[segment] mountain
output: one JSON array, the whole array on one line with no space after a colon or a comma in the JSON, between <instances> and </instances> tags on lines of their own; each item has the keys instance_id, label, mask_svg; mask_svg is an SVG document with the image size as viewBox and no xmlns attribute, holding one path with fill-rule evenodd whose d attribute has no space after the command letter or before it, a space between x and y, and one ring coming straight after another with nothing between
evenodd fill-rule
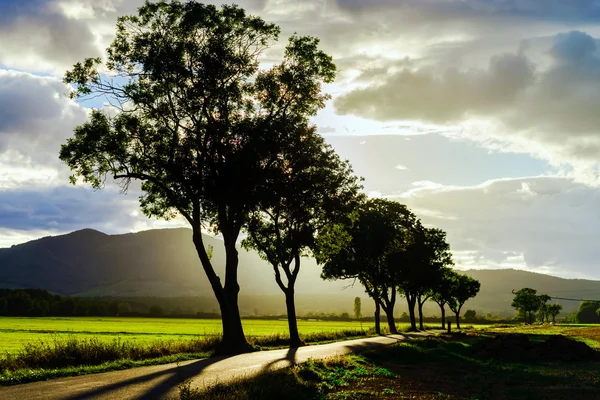
<instances>
[{"instance_id":1,"label":"mountain","mask_svg":"<svg viewBox=\"0 0 600 400\"><path fill-rule=\"evenodd\" d=\"M0 286L11 288L42 288L61 295L138 297L145 296L170 297L195 296L206 298L207 310L218 308L192 242L191 230L182 228L147 231L121 235L109 235L89 229L60 236L48 237L0 250ZM489 312L506 315L515 314L510 306L513 288L532 287L540 291L561 297L568 297L600 299L600 281L565 279L518 270L471 270L464 272L481 281L482 287L480 294L465 305L465 309L474 309L481 313ZM324 281L320 279L320 269L313 260L306 258L303 262L296 288L299 312L351 312L354 296L363 297L363 314L372 312L373 308L360 284L347 281ZM285 312L283 296L274 279L272 268L253 251L239 250L240 309L251 314L256 307L265 313ZM223 275L225 257L221 240L205 235L205 244L214 248L212 260L218 274ZM578 307L578 302L564 302L565 310L569 311ZM436 314L438 307L431 303L425 310L427 314ZM405 311L403 299L399 299L397 313Z\"/></svg>"}]
</instances>

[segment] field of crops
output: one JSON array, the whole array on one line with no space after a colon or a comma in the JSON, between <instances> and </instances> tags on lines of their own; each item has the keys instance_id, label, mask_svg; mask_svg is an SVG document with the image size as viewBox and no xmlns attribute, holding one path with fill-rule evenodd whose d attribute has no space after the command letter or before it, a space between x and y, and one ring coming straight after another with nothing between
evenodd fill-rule
<instances>
[{"instance_id":1,"label":"field of crops","mask_svg":"<svg viewBox=\"0 0 600 400\"><path fill-rule=\"evenodd\" d=\"M146 318L92 317L58 317L34 318L0 317L0 352L7 351L14 351L22 347L24 343L51 340L57 337L64 337L75 336L82 339L93 337L111 341L117 339L140 342L150 342L160 340L174 340L189 339L200 336L209 336L218 334L221 329L221 320L193 319ZM278 334L287 335L287 320L243 320L246 335L250 337L266 336ZM298 320L300 334L349 330L361 330L361 324L357 322L338 322ZM362 323L362 329L368 329L370 324Z\"/></svg>"}]
</instances>

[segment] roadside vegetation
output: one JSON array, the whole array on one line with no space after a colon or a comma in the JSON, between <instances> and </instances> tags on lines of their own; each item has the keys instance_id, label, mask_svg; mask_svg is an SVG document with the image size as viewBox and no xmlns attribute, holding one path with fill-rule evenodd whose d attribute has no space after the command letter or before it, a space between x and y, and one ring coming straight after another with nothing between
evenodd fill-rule
<instances>
[{"instance_id":1,"label":"roadside vegetation","mask_svg":"<svg viewBox=\"0 0 600 400\"><path fill-rule=\"evenodd\" d=\"M25 344L18 351L11 353L6 352L0 359L0 385L12 385L67 376L80 375L135 367L139 366L161 364L210 357L216 350L221 341L221 337L217 335L207 336L184 340L156 341L139 343L118 338L108 341L97 337L85 338L69 335L55 335L42 340ZM307 344L320 344L349 339L372 336L375 331L361 330L339 330L315 332L301 335L302 341ZM276 349L289 346L290 338L284 334L275 334L248 338L255 351Z\"/></svg>"},{"instance_id":2,"label":"roadside vegetation","mask_svg":"<svg viewBox=\"0 0 600 400\"><path fill-rule=\"evenodd\" d=\"M357 355L323 361L315 361L276 372L268 372L251 379L213 386L201 391L185 385L181 388L181 400L202 399L206 400L281 398L302 400L317 399L493 399L555 399L596 398L600 387L600 352L573 338L556 334L552 327L546 327L546 334L509 333L491 328L486 330L468 330L462 333L417 339ZM586 335L585 330L598 328L581 328L575 331L582 336ZM566 335L569 328L559 331Z\"/></svg>"}]
</instances>

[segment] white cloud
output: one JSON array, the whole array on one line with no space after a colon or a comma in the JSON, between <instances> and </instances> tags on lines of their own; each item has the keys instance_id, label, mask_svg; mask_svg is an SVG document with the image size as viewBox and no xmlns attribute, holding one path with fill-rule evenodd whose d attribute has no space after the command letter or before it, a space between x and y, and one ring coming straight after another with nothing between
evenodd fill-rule
<instances>
[{"instance_id":1,"label":"white cloud","mask_svg":"<svg viewBox=\"0 0 600 400\"><path fill-rule=\"evenodd\" d=\"M395 169L402 171L405 171L409 169L406 166L399 164L397 165L396 165Z\"/></svg>"},{"instance_id":2,"label":"white cloud","mask_svg":"<svg viewBox=\"0 0 600 400\"><path fill-rule=\"evenodd\" d=\"M569 178L546 177L527 178L496 180L475 186L451 186L423 187L396 197L396 199L414 209L424 222L445 229L460 266L482 268L513 267L568 276L574 275L600 278L597 263L600 253L596 240L600 233L600 191L575 182Z\"/></svg>"},{"instance_id":3,"label":"white cloud","mask_svg":"<svg viewBox=\"0 0 600 400\"><path fill-rule=\"evenodd\" d=\"M577 178L588 183L598 181L597 165L600 158L600 55L595 39L579 30L555 36L551 46L546 49L547 68L540 68L523 49L511 54L500 54L492 57L486 68L431 66L418 64L390 63L386 69L378 69L376 83L353 90L338 97L335 102L337 112L382 121L417 120L426 123L444 124L460 130L448 130L447 135L469 139L496 151L526 152L549 161L556 166L569 165L575 170Z\"/></svg>"}]
</instances>

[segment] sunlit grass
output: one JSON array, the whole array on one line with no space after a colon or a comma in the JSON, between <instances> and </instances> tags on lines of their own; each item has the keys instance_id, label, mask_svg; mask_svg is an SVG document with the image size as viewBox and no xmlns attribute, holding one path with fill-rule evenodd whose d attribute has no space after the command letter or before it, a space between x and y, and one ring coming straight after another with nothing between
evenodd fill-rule
<instances>
[{"instance_id":1,"label":"sunlit grass","mask_svg":"<svg viewBox=\"0 0 600 400\"><path fill-rule=\"evenodd\" d=\"M182 340L219 335L221 331L221 321L216 319L182 319L160 318L130 318L108 317L104 318L92 317L36 318L22 318L2 317L0 321L0 351L14 351L20 348L25 344L45 340L51 340L55 335L65 336L74 336L79 339L84 340L93 338L97 340L110 341L121 339L133 342L146 343L157 341ZM330 333L344 331L368 330L372 324L351 321L347 322L315 321L298 320L298 326L301 334ZM247 337L254 338L277 335L285 337L288 333L288 326L286 320L242 320ZM399 324L400 329L407 329L408 324Z\"/></svg>"}]
</instances>

